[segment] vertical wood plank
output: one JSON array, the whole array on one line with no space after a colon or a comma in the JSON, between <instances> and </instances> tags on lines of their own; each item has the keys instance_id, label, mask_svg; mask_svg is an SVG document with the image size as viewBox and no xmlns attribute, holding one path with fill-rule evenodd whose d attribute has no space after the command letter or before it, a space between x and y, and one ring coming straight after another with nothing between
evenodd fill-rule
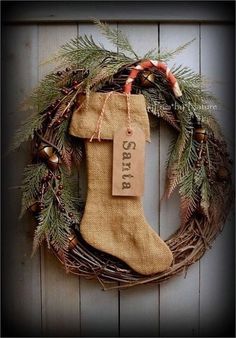
<instances>
[{"instance_id":1,"label":"vertical wood plank","mask_svg":"<svg viewBox=\"0 0 236 338\"><path fill-rule=\"evenodd\" d=\"M232 213L228 218L222 234L216 240L211 250L201 259L200 272L200 332L201 336L234 336L234 305L235 281L234 242L235 238L234 227L234 216ZM234 156L234 104L234 88L233 84L232 71L234 67L234 50L233 46L234 40L234 28L230 26L204 25L201 28L201 64L202 72L210 81L209 88L220 100L223 105L213 112L220 122L230 148L231 156Z\"/></svg>"},{"instance_id":2,"label":"vertical wood plank","mask_svg":"<svg viewBox=\"0 0 236 338\"><path fill-rule=\"evenodd\" d=\"M2 88L3 92L2 128L3 164L2 170L3 178L2 182L3 200L2 217L3 215L2 232L2 253L3 257L2 264L2 306L2 332L4 336L41 336L41 301L40 278L40 257L39 252L31 259L32 245L32 236L33 232L32 219L27 214L23 219L19 220L20 207L21 203L21 190L12 187L20 187L23 169L29 159L29 148L24 146L19 150L6 157L7 149L12 141L13 135L20 124L22 119L26 118L27 113L19 112L19 105L37 83L37 25L29 25L27 26L5 26L3 29L3 68L4 84Z\"/></svg>"},{"instance_id":3,"label":"vertical wood plank","mask_svg":"<svg viewBox=\"0 0 236 338\"><path fill-rule=\"evenodd\" d=\"M79 278L70 274L68 276L62 266L48 249L43 248L42 271L42 297L43 330L43 334L47 336L76 336L80 335L80 317L79 294ZM52 70L55 66L55 64L44 64L43 61L50 59L62 44L74 37L77 36L77 25L43 25L39 26L39 77L40 79Z\"/></svg>"},{"instance_id":4,"label":"vertical wood plank","mask_svg":"<svg viewBox=\"0 0 236 338\"><path fill-rule=\"evenodd\" d=\"M80 288L81 298L81 335L86 337L91 336L118 336L119 330L118 317L118 291L115 290L104 292L98 282L94 280L88 280L81 278ZM114 46L108 41L104 37L93 24L79 24L79 35L92 35L95 41L103 44L105 48L114 50ZM87 178L85 173L81 173L81 188L86 196L86 187L84 181L82 180Z\"/></svg>"},{"instance_id":5,"label":"vertical wood plank","mask_svg":"<svg viewBox=\"0 0 236 338\"><path fill-rule=\"evenodd\" d=\"M120 336L157 336L159 327L159 286L139 286L132 289L124 290L120 290ZM158 185L159 179L159 135L157 127L151 130L151 144L146 144L145 177L145 188L143 202L145 216L150 225L159 233L158 215L159 211L159 189ZM119 24L119 28L126 34L132 46L137 54L141 57L149 50L153 48L158 48L158 26L155 24Z\"/></svg>"},{"instance_id":6,"label":"vertical wood plank","mask_svg":"<svg viewBox=\"0 0 236 338\"><path fill-rule=\"evenodd\" d=\"M81 294L81 336L86 337L114 337L118 336L118 290L107 291L103 291L101 285L95 280L87 280L81 277L81 286L80 290Z\"/></svg>"},{"instance_id":7,"label":"vertical wood plank","mask_svg":"<svg viewBox=\"0 0 236 338\"><path fill-rule=\"evenodd\" d=\"M183 274L172 279L166 283L161 285L160 290L160 336L193 336L198 335L199 317L199 264L197 263L189 269L185 279ZM185 50L179 55L174 56L174 59L168 62L169 66L181 64L189 67L198 72L199 70L199 29L198 25L190 25L160 24L160 51L173 49L186 42L196 38L196 40ZM179 212L179 197L176 192L168 201L163 201L160 210L160 231L162 238L166 239L178 228L180 223ZM167 157L169 144L171 139L176 136L171 129L162 123L160 133L160 183L161 197L164 191L165 173L165 165Z\"/></svg>"}]
</instances>

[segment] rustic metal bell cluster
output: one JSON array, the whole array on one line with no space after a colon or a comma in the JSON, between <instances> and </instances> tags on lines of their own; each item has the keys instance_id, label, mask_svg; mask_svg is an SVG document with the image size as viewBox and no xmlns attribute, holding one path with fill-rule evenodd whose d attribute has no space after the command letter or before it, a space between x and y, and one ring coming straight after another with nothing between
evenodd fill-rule
<instances>
[{"instance_id":1,"label":"rustic metal bell cluster","mask_svg":"<svg viewBox=\"0 0 236 338\"><path fill-rule=\"evenodd\" d=\"M53 171L54 171L58 168L60 163L59 158L55 152L53 147L48 145L45 143L41 143L40 147L39 145L39 150L38 154L40 158L46 162L48 167Z\"/></svg>"}]
</instances>

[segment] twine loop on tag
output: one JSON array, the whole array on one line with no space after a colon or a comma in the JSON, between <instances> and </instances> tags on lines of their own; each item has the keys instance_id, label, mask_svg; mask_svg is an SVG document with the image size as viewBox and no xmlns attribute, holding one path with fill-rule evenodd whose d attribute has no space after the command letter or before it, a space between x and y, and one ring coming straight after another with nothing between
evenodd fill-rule
<instances>
[{"instance_id":1,"label":"twine loop on tag","mask_svg":"<svg viewBox=\"0 0 236 338\"><path fill-rule=\"evenodd\" d=\"M99 142L101 141L101 132L102 124L105 113L106 104L108 100L113 93L115 93L114 91L110 91L106 96L102 107L101 112L98 118L95 130L90 139L89 142L92 142L96 135ZM130 94L128 93L118 93L116 92L116 94L120 95L124 95L125 94L126 98L127 108L127 135L132 135L131 121L130 104Z\"/></svg>"}]
</instances>

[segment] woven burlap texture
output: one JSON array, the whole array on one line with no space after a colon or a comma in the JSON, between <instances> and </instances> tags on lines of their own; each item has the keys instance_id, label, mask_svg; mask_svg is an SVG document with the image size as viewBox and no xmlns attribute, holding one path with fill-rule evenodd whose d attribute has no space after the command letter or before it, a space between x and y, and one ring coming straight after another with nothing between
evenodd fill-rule
<instances>
[{"instance_id":1,"label":"woven burlap texture","mask_svg":"<svg viewBox=\"0 0 236 338\"><path fill-rule=\"evenodd\" d=\"M85 96L81 96L79 100L79 108L73 112L70 128L70 133L71 135L83 138L90 138L95 130L107 93L90 93L88 100L86 101ZM109 140L113 139L114 133L116 130L127 125L127 103L126 96L118 93L113 93L108 100L105 107L105 113L102 121L101 130L101 139ZM145 99L143 95L130 95L130 111L131 123L136 125L143 129L147 141L150 141L150 132L148 118L146 108Z\"/></svg>"},{"instance_id":2,"label":"woven burlap texture","mask_svg":"<svg viewBox=\"0 0 236 338\"><path fill-rule=\"evenodd\" d=\"M173 257L171 251L165 243L150 226L145 219L141 199L138 197L124 197L112 196L112 158L113 144L112 140L104 140L100 142L96 140L89 142L88 138L90 138L96 126L97 120L101 110L101 103L98 107L94 104L89 104L86 113L87 118L75 128L75 120L79 122L79 116L73 117L72 124L73 135L86 138L85 144L87 161L88 183L88 189L85 210L80 227L80 231L83 238L93 247L116 257L120 259L130 266L134 271L144 275L149 275L166 270L171 264ZM139 108L139 121L143 121L140 127L145 131L148 140L149 137L149 126L148 117L146 111ZM112 124L112 118L110 121L102 135L111 138L116 128L123 126L119 119L114 119L116 126ZM119 106L119 113L125 117L126 107L124 100L114 105L109 112L113 117L118 113L114 110ZM140 101L140 95L134 95L131 102L136 101L136 107ZM100 100L101 94L93 95L93 101L96 96ZM120 101L123 96L115 96ZM90 123L90 115L93 116L92 123ZM86 133L82 128L86 125ZM113 133L108 129L110 125ZM90 110L92 105L93 111Z\"/></svg>"}]
</instances>

